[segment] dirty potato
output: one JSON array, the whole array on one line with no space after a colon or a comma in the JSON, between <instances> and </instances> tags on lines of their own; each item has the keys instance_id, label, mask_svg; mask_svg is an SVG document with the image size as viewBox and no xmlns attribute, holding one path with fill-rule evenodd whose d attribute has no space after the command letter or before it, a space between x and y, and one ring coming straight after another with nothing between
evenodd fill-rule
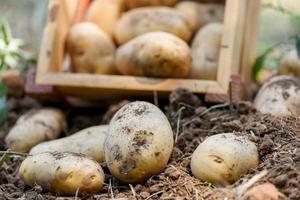
<instances>
[{"instance_id":1,"label":"dirty potato","mask_svg":"<svg viewBox=\"0 0 300 200\"><path fill-rule=\"evenodd\" d=\"M223 26L219 23L210 23L199 30L194 39L192 43L192 61L191 78L197 79L210 80L216 80L217 76L217 71L219 62L219 58L222 36L222 32Z\"/></svg>"},{"instance_id":2,"label":"dirty potato","mask_svg":"<svg viewBox=\"0 0 300 200\"><path fill-rule=\"evenodd\" d=\"M188 46L184 41L177 37L171 34L163 32L151 32L140 36L132 40L118 48L116 55L116 65L120 73L124 75L142 76L153 77L162 77L179 78L186 77L189 73L191 65L191 55L190 50Z\"/></svg>"},{"instance_id":3,"label":"dirty potato","mask_svg":"<svg viewBox=\"0 0 300 200\"><path fill-rule=\"evenodd\" d=\"M177 0L125 0L126 6L129 10L130 9L138 7L151 6L172 6L176 4Z\"/></svg>"},{"instance_id":4,"label":"dirty potato","mask_svg":"<svg viewBox=\"0 0 300 200\"><path fill-rule=\"evenodd\" d=\"M124 6L124 0L94 0L91 4L88 9L85 17L85 21L91 22L97 24L99 28L100 28L110 36L113 37L113 33L115 25L122 13Z\"/></svg>"},{"instance_id":5,"label":"dirty potato","mask_svg":"<svg viewBox=\"0 0 300 200\"><path fill-rule=\"evenodd\" d=\"M18 120L14 126L9 132L5 139L6 146L10 149L16 151L24 152L28 152L32 147L42 142L58 138L61 132L64 128L66 123L64 114L60 110L51 108L46 108L48 109L43 109L31 111L21 116Z\"/></svg>"},{"instance_id":6,"label":"dirty potato","mask_svg":"<svg viewBox=\"0 0 300 200\"><path fill-rule=\"evenodd\" d=\"M286 55L281 59L280 64L278 69L278 73L281 75L293 75L299 78L300 78L300 59L299 57L296 49L293 49L286 53Z\"/></svg>"},{"instance_id":7,"label":"dirty potato","mask_svg":"<svg viewBox=\"0 0 300 200\"><path fill-rule=\"evenodd\" d=\"M238 136L232 133L226 133L224 134L220 134L208 137L205 141L200 144L195 151L192 156L191 164L191 168L193 175L200 179L204 181L210 182L216 185L226 185L231 184L238 180L241 175L245 173L252 168L257 166L259 161L258 151L256 145L243 136Z\"/></svg>"},{"instance_id":8,"label":"dirty potato","mask_svg":"<svg viewBox=\"0 0 300 200\"><path fill-rule=\"evenodd\" d=\"M162 31L174 34L175 35L188 42L192 33L189 27L188 22L185 16L175 9L166 7L149 7L147 8L139 8L131 10L123 15L116 25L115 34L115 38L118 44L123 44L137 36L141 35L145 33L157 31Z\"/></svg>"},{"instance_id":9,"label":"dirty potato","mask_svg":"<svg viewBox=\"0 0 300 200\"><path fill-rule=\"evenodd\" d=\"M154 105L147 102L136 101L138 102L130 103L121 108L114 116L109 125L109 133L105 142L104 149L106 162L111 174L121 181L127 183L139 183L145 181L153 175L160 173L166 166L172 151L174 142L172 129L165 115Z\"/></svg>"},{"instance_id":10,"label":"dirty potato","mask_svg":"<svg viewBox=\"0 0 300 200\"><path fill-rule=\"evenodd\" d=\"M104 162L104 153L103 149L105 138L106 140L106 135L108 131L108 125L103 125L99 126L96 126L84 129L70 136L63 138L51 141L46 142L39 144L31 149L30 153L31 155L38 154L44 152L67 152L80 153L88 156L94 159L99 162Z\"/></svg>"},{"instance_id":11,"label":"dirty potato","mask_svg":"<svg viewBox=\"0 0 300 200\"><path fill-rule=\"evenodd\" d=\"M211 3L207 4L191 1L183 1L178 3L175 7L178 11L182 13L187 19L191 30L196 31L198 30L205 25L209 23L216 22L222 23L223 22L224 12L224 5L222 4L217 4Z\"/></svg>"},{"instance_id":12,"label":"dirty potato","mask_svg":"<svg viewBox=\"0 0 300 200\"><path fill-rule=\"evenodd\" d=\"M115 74L116 72L114 65L114 60L115 46L113 42L105 32L101 30L98 26L92 23L87 22L83 22L76 25L72 27L69 33L67 40L67 51L70 55L72 70L77 73L107 74Z\"/></svg>"},{"instance_id":13,"label":"dirty potato","mask_svg":"<svg viewBox=\"0 0 300 200\"><path fill-rule=\"evenodd\" d=\"M281 75L283 76L277 76L271 79L262 86L259 91L255 98L254 103L255 108L259 111L263 113L267 113L276 116L300 115L300 81L296 78L291 76L287 76Z\"/></svg>"},{"instance_id":14,"label":"dirty potato","mask_svg":"<svg viewBox=\"0 0 300 200\"><path fill-rule=\"evenodd\" d=\"M100 191L103 186L104 182L104 174L100 165L95 161L81 154L69 153L64 153L44 152L46 153L37 154L32 156L28 156L22 163L20 167L19 172L20 176L26 184L32 187L36 185L40 185L44 190L57 193L60 195L76 195L78 189L78 194L87 193L94 193Z\"/></svg>"}]
</instances>

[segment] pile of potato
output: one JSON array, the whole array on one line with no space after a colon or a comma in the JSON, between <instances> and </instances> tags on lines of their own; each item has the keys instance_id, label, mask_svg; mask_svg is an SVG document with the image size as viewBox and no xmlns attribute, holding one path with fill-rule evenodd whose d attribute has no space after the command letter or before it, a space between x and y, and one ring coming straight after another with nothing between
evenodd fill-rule
<instances>
[{"instance_id":1,"label":"pile of potato","mask_svg":"<svg viewBox=\"0 0 300 200\"><path fill-rule=\"evenodd\" d=\"M70 56L72 71L76 73L109 74L115 74L164 78L189 78L215 80L216 76L222 33L222 24L224 13L224 1L199 1L159 0L93 0L85 14L83 21L73 26L68 35L66 46L67 51Z\"/></svg>"},{"instance_id":2,"label":"pile of potato","mask_svg":"<svg viewBox=\"0 0 300 200\"><path fill-rule=\"evenodd\" d=\"M152 176L160 173L166 166L171 155L174 143L172 129L168 120L164 114L159 108L152 104L147 102L137 101L138 102L128 103L116 112L109 125L100 125L84 129L67 137L57 139L64 128L66 121L63 113L56 109L50 108L31 111L22 115L15 125L8 134L5 139L7 147L11 150L16 151L29 152L29 156L22 162L19 172L20 176L26 184L33 187L37 184L41 186L45 191L49 191L57 193L61 195L71 195L89 193L94 193L100 191L104 184L105 176L100 164L105 162L112 175L122 182L127 183L140 183L145 181Z\"/></svg>"},{"instance_id":3,"label":"pile of potato","mask_svg":"<svg viewBox=\"0 0 300 200\"><path fill-rule=\"evenodd\" d=\"M100 164L105 164L112 175L121 182L134 184L145 182L151 177L160 173L165 169L171 156L174 144L174 135L168 119L160 109L151 103L140 101L136 101L125 105L115 113L109 124L90 127L82 130L69 136L58 139L66 123L63 113L56 109L49 108L29 112L20 117L16 124L6 136L6 144L9 149L16 151L30 152L22 163L19 170L20 176L26 184L33 187L38 184L46 191L54 192L61 195L73 195L99 192L105 183L105 176ZM220 186L232 184L250 169L258 165L259 159L257 147L244 136L240 136L233 133L225 133L209 137L201 143L192 155L191 164L191 170L194 176L200 179Z\"/></svg>"}]
</instances>

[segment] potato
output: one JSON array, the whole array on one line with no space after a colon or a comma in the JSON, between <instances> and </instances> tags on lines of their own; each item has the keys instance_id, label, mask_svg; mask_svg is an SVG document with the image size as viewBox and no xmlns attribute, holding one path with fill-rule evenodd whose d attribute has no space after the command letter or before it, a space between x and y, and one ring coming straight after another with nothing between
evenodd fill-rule
<instances>
[{"instance_id":1,"label":"potato","mask_svg":"<svg viewBox=\"0 0 300 200\"><path fill-rule=\"evenodd\" d=\"M74 72L81 73L111 74L115 74L116 70L114 66L114 60L115 46L113 42L106 33L99 28L95 24L87 22L83 22L72 27L68 36L67 41L67 50L70 56L72 68Z\"/></svg>"},{"instance_id":2,"label":"potato","mask_svg":"<svg viewBox=\"0 0 300 200\"><path fill-rule=\"evenodd\" d=\"M297 78L290 76L286 76L278 76L273 78L264 84L260 89L254 100L254 105L257 110L263 113L267 113L276 116L281 116L300 115L300 82Z\"/></svg>"},{"instance_id":3,"label":"potato","mask_svg":"<svg viewBox=\"0 0 300 200\"><path fill-rule=\"evenodd\" d=\"M21 116L18 120L14 126L9 132L5 139L6 146L10 149L16 151L24 152L28 152L32 147L42 142L58 138L61 132L64 128L66 123L64 114L60 110L51 108L42 109L31 111Z\"/></svg>"},{"instance_id":4,"label":"potato","mask_svg":"<svg viewBox=\"0 0 300 200\"><path fill-rule=\"evenodd\" d=\"M238 136L233 133L226 133L224 134L220 134L208 137L205 141L200 144L195 151L192 156L191 163L191 168L193 175L200 179L204 181L210 182L216 185L224 185L231 184L238 180L241 175L245 173L250 169L257 166L259 161L258 152L257 148L254 143L251 142L243 136Z\"/></svg>"},{"instance_id":5,"label":"potato","mask_svg":"<svg viewBox=\"0 0 300 200\"><path fill-rule=\"evenodd\" d=\"M137 101L136 102L130 103L121 108L114 116L109 125L109 133L104 145L105 159L108 167L112 175L121 181L127 183L139 183L145 181L153 175L159 174L166 166L171 154L174 145L172 129L165 115L155 106L147 102Z\"/></svg>"},{"instance_id":6,"label":"potato","mask_svg":"<svg viewBox=\"0 0 300 200\"><path fill-rule=\"evenodd\" d=\"M140 36L132 40L118 48L116 55L116 65L120 73L124 75L142 76L155 77L166 77L179 78L186 77L189 73L191 65L191 55L190 50L188 46L184 41L177 37L171 34L163 32L151 32Z\"/></svg>"},{"instance_id":7,"label":"potato","mask_svg":"<svg viewBox=\"0 0 300 200\"><path fill-rule=\"evenodd\" d=\"M216 80L219 61L219 57L222 37L222 33L223 25L218 23L212 23L205 26L201 29L199 31L196 35L192 43L192 61L191 78L197 79L210 80Z\"/></svg>"},{"instance_id":8,"label":"potato","mask_svg":"<svg viewBox=\"0 0 300 200\"><path fill-rule=\"evenodd\" d=\"M61 195L70 195L75 196L78 190L78 194L87 193L94 193L100 191L103 186L104 182L104 174L100 165L95 161L81 154L69 153L64 153L44 152L46 153L37 154L32 156L28 156L22 163L20 167L19 172L20 176L26 184L32 187L36 185L40 185L44 190L57 193Z\"/></svg>"},{"instance_id":9,"label":"potato","mask_svg":"<svg viewBox=\"0 0 300 200\"><path fill-rule=\"evenodd\" d=\"M177 36L186 41L189 41L192 33L189 27L188 22L184 15L183 15L178 11L172 8L164 7L150 7L146 8L140 8L134 9L124 14L119 21L116 26L115 33L115 38L118 44L123 44L136 37L145 33L157 31L162 31L171 33Z\"/></svg>"},{"instance_id":10,"label":"potato","mask_svg":"<svg viewBox=\"0 0 300 200\"><path fill-rule=\"evenodd\" d=\"M127 9L130 9L138 7L151 6L172 6L176 4L177 0L125 0Z\"/></svg>"},{"instance_id":11,"label":"potato","mask_svg":"<svg viewBox=\"0 0 300 200\"><path fill-rule=\"evenodd\" d=\"M91 157L99 162L104 162L104 153L103 149L105 138L106 140L106 135L108 131L108 125L102 125L100 126L96 126L84 129L70 136L63 138L39 144L31 149L30 153L31 155L38 154L44 152L67 152L80 153Z\"/></svg>"},{"instance_id":12,"label":"potato","mask_svg":"<svg viewBox=\"0 0 300 200\"><path fill-rule=\"evenodd\" d=\"M0 84L4 84L6 86L8 91L8 95L10 95L16 97L21 97L24 93L25 85L25 81L20 72L16 69L7 69L9 70L4 70L0 71Z\"/></svg>"},{"instance_id":13,"label":"potato","mask_svg":"<svg viewBox=\"0 0 300 200\"><path fill-rule=\"evenodd\" d=\"M188 20L189 25L191 29L191 30L196 31L198 30L205 25L209 23L216 22L222 23L223 22L224 14L224 5L222 4L213 4L215 3L205 4L192 1L183 1L178 3L175 7L178 11L182 13Z\"/></svg>"},{"instance_id":14,"label":"potato","mask_svg":"<svg viewBox=\"0 0 300 200\"><path fill-rule=\"evenodd\" d=\"M124 7L124 0L94 0L91 4L88 9L85 17L85 21L91 22L96 24L105 32L112 38L113 38L113 33L116 23L121 15Z\"/></svg>"},{"instance_id":15,"label":"potato","mask_svg":"<svg viewBox=\"0 0 300 200\"><path fill-rule=\"evenodd\" d=\"M282 59L281 59L279 68L278 69L278 74L283 75L293 75L299 78L300 78L300 59L299 57L296 49L294 49L286 53Z\"/></svg>"}]
</instances>

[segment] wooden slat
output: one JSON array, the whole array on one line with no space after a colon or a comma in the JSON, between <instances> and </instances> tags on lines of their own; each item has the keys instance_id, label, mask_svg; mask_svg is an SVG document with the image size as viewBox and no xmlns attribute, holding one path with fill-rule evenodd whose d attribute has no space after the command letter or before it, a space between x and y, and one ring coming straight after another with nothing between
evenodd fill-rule
<instances>
[{"instance_id":1,"label":"wooden slat","mask_svg":"<svg viewBox=\"0 0 300 200\"><path fill-rule=\"evenodd\" d=\"M206 93L207 92L212 91L215 93L224 93L223 89L219 87L218 83L214 81L195 80L189 79L159 79L140 77L128 76L106 75L97 75L97 76L90 74L61 73L60 73L54 73L43 76L43 79L40 79L40 83L45 84L54 84L57 86L69 86L78 87L78 93L85 88L98 88L126 90L149 91L171 91L176 88L180 86L187 88L194 92Z\"/></svg>"},{"instance_id":2,"label":"wooden slat","mask_svg":"<svg viewBox=\"0 0 300 200\"><path fill-rule=\"evenodd\" d=\"M261 0L250 0L252 1L248 1L247 8L247 15L245 23L243 45L243 51L241 59L241 67L240 74L242 75L242 79L245 84L245 85L250 86L252 81L252 77L253 71L252 73L252 68L255 62L256 56L256 51L259 25L260 7Z\"/></svg>"},{"instance_id":3,"label":"wooden slat","mask_svg":"<svg viewBox=\"0 0 300 200\"><path fill-rule=\"evenodd\" d=\"M219 82L220 86L224 88L226 92L228 89L231 74L237 74L239 70L240 62L241 52L243 33L243 26L245 17L246 1L248 0L227 0L226 3L224 23L223 33L222 40L217 77L217 81Z\"/></svg>"}]
</instances>

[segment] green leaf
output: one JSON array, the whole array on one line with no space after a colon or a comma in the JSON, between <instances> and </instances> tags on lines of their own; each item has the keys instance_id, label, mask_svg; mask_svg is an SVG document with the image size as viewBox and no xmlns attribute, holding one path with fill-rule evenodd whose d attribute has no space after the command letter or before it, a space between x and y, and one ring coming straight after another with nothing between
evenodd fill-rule
<instances>
[{"instance_id":1,"label":"green leaf","mask_svg":"<svg viewBox=\"0 0 300 200\"><path fill-rule=\"evenodd\" d=\"M296 38L296 48L299 59L300 57L300 36L299 34Z\"/></svg>"},{"instance_id":2,"label":"green leaf","mask_svg":"<svg viewBox=\"0 0 300 200\"><path fill-rule=\"evenodd\" d=\"M11 31L9 27L8 22L6 20L2 20L4 21L2 22L0 27L1 31L1 34L4 41L7 46L10 42L11 38Z\"/></svg>"}]
</instances>

